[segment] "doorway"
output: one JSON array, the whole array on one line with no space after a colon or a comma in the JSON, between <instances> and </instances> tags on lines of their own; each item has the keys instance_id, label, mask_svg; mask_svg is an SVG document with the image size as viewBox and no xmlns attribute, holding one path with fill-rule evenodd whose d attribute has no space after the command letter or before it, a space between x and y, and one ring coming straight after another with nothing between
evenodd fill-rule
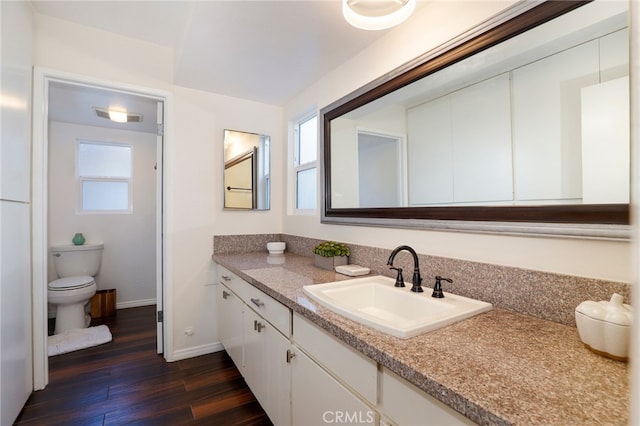
<instances>
[{"instance_id":1,"label":"doorway","mask_svg":"<svg viewBox=\"0 0 640 426\"><path fill-rule=\"evenodd\" d=\"M54 273L49 254L49 246L66 242L65 237L72 227L90 229L94 236L105 244L102 266L96 278L98 289L121 285L123 290L118 290L118 308L155 304L159 320L164 306L165 211L164 200L164 111L169 97L169 93L36 68L34 72L33 185L32 228L33 240L33 315L34 353L34 389L43 389L48 382L47 330L48 321L47 285ZM142 192L148 201L145 208L139 199L129 212L85 212L78 200L82 191L76 171L77 146L82 143L130 144L135 160L131 188L133 194ZM141 292L139 268L131 268L130 274L122 274L122 250L133 241L126 241L127 233L125 226L134 228L145 220L149 223L143 243L146 253L146 290ZM99 114L109 108L124 110L135 119L126 123L115 123ZM164 322L157 322L157 353L164 353ZM137 220L134 213L145 209ZM66 175L67 181L53 182ZM144 181L144 190L137 186ZM111 255L107 249L112 246ZM53 216L56 222L50 223Z\"/></svg>"},{"instance_id":2,"label":"doorway","mask_svg":"<svg viewBox=\"0 0 640 426\"><path fill-rule=\"evenodd\" d=\"M405 139L401 136L362 130L357 130L358 178L359 208L392 207L401 207L406 206L405 181L404 172L405 168L403 140Z\"/></svg>"}]
</instances>

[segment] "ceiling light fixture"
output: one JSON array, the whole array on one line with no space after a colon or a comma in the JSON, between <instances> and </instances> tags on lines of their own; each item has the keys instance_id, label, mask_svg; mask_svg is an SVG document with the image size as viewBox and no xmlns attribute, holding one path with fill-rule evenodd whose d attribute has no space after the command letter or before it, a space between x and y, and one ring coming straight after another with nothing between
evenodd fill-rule
<instances>
[{"instance_id":1,"label":"ceiling light fixture","mask_svg":"<svg viewBox=\"0 0 640 426\"><path fill-rule=\"evenodd\" d=\"M343 0L343 13L344 17L352 26L366 30L378 30L387 29L397 25L404 21L411 15L415 8L416 0Z\"/></svg>"},{"instance_id":2,"label":"ceiling light fixture","mask_svg":"<svg viewBox=\"0 0 640 426\"><path fill-rule=\"evenodd\" d=\"M108 119L114 122L121 123L142 122L142 114L136 113L132 113L124 111L93 107L95 112L98 117Z\"/></svg>"},{"instance_id":3,"label":"ceiling light fixture","mask_svg":"<svg viewBox=\"0 0 640 426\"><path fill-rule=\"evenodd\" d=\"M127 112L111 110L108 111L109 119L112 121L119 123L126 123L127 121Z\"/></svg>"}]
</instances>

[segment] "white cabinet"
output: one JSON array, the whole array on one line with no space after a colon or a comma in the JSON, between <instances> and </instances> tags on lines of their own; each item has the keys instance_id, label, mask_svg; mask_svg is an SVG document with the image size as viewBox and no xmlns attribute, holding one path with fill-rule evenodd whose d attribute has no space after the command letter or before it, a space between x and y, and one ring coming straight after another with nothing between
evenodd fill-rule
<instances>
[{"instance_id":1,"label":"white cabinet","mask_svg":"<svg viewBox=\"0 0 640 426\"><path fill-rule=\"evenodd\" d=\"M509 74L503 74L408 110L408 150L409 172L409 205L414 206L445 203L499 202L511 200L513 196L509 78Z\"/></svg>"},{"instance_id":2,"label":"white cabinet","mask_svg":"<svg viewBox=\"0 0 640 426\"><path fill-rule=\"evenodd\" d=\"M453 177L451 172L453 168L452 131L450 97L446 96L408 110L407 116L408 130L407 150L409 182L409 206L416 206L443 203L451 203L453 199Z\"/></svg>"},{"instance_id":3,"label":"white cabinet","mask_svg":"<svg viewBox=\"0 0 640 426\"><path fill-rule=\"evenodd\" d=\"M619 203L629 203L630 191L630 143L629 80L627 76L583 88L582 93L582 196L584 204Z\"/></svg>"},{"instance_id":4,"label":"white cabinet","mask_svg":"<svg viewBox=\"0 0 640 426\"><path fill-rule=\"evenodd\" d=\"M625 121L628 114L628 84L612 82L628 77L628 30L624 29L540 58L530 57L531 62L488 79L453 91L407 110L407 157L410 206L482 204L536 204L541 202L576 203L628 202L622 197L629 195L628 187L619 181L628 180L628 170L618 165L629 163L624 156L628 149L629 136L623 132L630 126ZM603 172L598 169L598 157L605 151L604 160L609 167ZM618 194L603 194L598 187L618 189ZM614 177L612 182L605 182L602 177L605 173ZM604 123L607 117L615 117L619 122ZM583 184L583 174L589 179L597 181ZM584 150L589 157L583 161Z\"/></svg>"},{"instance_id":5,"label":"white cabinet","mask_svg":"<svg viewBox=\"0 0 640 426\"><path fill-rule=\"evenodd\" d=\"M337 339L296 313L293 317L294 332L293 337L294 343L328 371L356 393L360 397L375 406L377 398L377 363Z\"/></svg>"},{"instance_id":6,"label":"white cabinet","mask_svg":"<svg viewBox=\"0 0 640 426\"><path fill-rule=\"evenodd\" d=\"M427 424L465 425L473 422L388 370L298 314L294 314L285 306L224 268L220 267L220 287L218 302L219 335L223 345L241 372L251 390L273 423L279 426L292 425L317 425L336 424L393 426Z\"/></svg>"},{"instance_id":7,"label":"white cabinet","mask_svg":"<svg viewBox=\"0 0 640 426\"><path fill-rule=\"evenodd\" d=\"M291 334L291 311L286 307L257 288L244 281L238 277L234 277L228 285L249 307L272 324L283 334L288 338Z\"/></svg>"},{"instance_id":8,"label":"white cabinet","mask_svg":"<svg viewBox=\"0 0 640 426\"><path fill-rule=\"evenodd\" d=\"M514 112L514 177L516 184L516 200L522 201L543 200L578 200L582 198L580 93L582 87L593 85L599 82L599 58L598 41L595 40L545 58L513 71L512 89Z\"/></svg>"},{"instance_id":9,"label":"white cabinet","mask_svg":"<svg viewBox=\"0 0 640 426\"><path fill-rule=\"evenodd\" d=\"M34 345L32 338L32 314L31 205L31 126L32 72L33 60L32 39L33 29L32 6L27 2L2 2L0 7L0 152L0 424L5 425L13 424L34 388L34 368L44 368L42 358L33 359ZM43 237L37 234L32 237L36 239ZM36 342L36 351L41 344Z\"/></svg>"},{"instance_id":10,"label":"white cabinet","mask_svg":"<svg viewBox=\"0 0 640 426\"><path fill-rule=\"evenodd\" d=\"M243 366L243 341L242 324L243 326L242 315L243 309L241 299L224 285L220 285L218 291L218 334L220 341L227 352L239 369Z\"/></svg>"},{"instance_id":11,"label":"white cabinet","mask_svg":"<svg viewBox=\"0 0 640 426\"><path fill-rule=\"evenodd\" d=\"M31 325L31 277L29 265L30 253L30 210L28 204L0 200L0 276L2 288L0 303L0 425L12 425L33 390Z\"/></svg>"},{"instance_id":12,"label":"white cabinet","mask_svg":"<svg viewBox=\"0 0 640 426\"><path fill-rule=\"evenodd\" d=\"M296 350L295 355L291 361L292 367L292 384L291 388L292 410L292 425L360 424L374 425L377 421L377 414L375 410L367 405L316 363L300 350Z\"/></svg>"},{"instance_id":13,"label":"white cabinet","mask_svg":"<svg viewBox=\"0 0 640 426\"><path fill-rule=\"evenodd\" d=\"M242 374L253 393L273 423L279 425L290 425L290 368L286 358L290 344L291 314L290 310L223 267L219 267L220 283L219 287L218 310L219 337L222 344Z\"/></svg>"},{"instance_id":14,"label":"white cabinet","mask_svg":"<svg viewBox=\"0 0 640 426\"><path fill-rule=\"evenodd\" d=\"M24 202L30 202L31 162L31 122L30 118L32 93L31 89L33 60L32 49L32 13L29 7L21 2L2 2L1 24L0 92L3 98L0 104L0 175L0 199Z\"/></svg>"},{"instance_id":15,"label":"white cabinet","mask_svg":"<svg viewBox=\"0 0 640 426\"><path fill-rule=\"evenodd\" d=\"M502 74L458 91L451 95L453 155L455 166L453 170L454 203L491 202L510 201L513 197L510 103L510 81L508 74Z\"/></svg>"},{"instance_id":16,"label":"white cabinet","mask_svg":"<svg viewBox=\"0 0 640 426\"><path fill-rule=\"evenodd\" d=\"M432 397L385 368L383 368L380 377L380 408L384 415L384 420L381 420L381 424L392 425L445 425L449 426L464 425L474 425L475 423L441 402Z\"/></svg>"},{"instance_id":17,"label":"white cabinet","mask_svg":"<svg viewBox=\"0 0 640 426\"><path fill-rule=\"evenodd\" d=\"M377 399L377 363L352 349L299 315L293 314L293 350L295 355L292 359L292 420L294 425L318 425L332 423L363 424L377 424L378 415L375 406Z\"/></svg>"},{"instance_id":18,"label":"white cabinet","mask_svg":"<svg viewBox=\"0 0 640 426\"><path fill-rule=\"evenodd\" d=\"M274 425L285 425L290 424L290 369L287 359L287 351L290 347L289 339L284 337L279 331L262 317L249 308L244 310L244 365L243 374L247 383Z\"/></svg>"}]
</instances>

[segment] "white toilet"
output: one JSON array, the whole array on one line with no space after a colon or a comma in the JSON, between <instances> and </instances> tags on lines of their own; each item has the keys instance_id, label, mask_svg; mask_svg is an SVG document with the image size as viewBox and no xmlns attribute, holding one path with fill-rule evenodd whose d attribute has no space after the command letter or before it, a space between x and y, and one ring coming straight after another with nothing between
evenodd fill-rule
<instances>
[{"instance_id":1,"label":"white toilet","mask_svg":"<svg viewBox=\"0 0 640 426\"><path fill-rule=\"evenodd\" d=\"M74 245L52 246L51 251L56 274L60 278L48 283L48 303L57 305L57 310L54 333L58 334L71 329L85 328L89 325L85 318L85 306L96 292L97 286L94 278L100 267L103 249L103 243L88 243L83 245Z\"/></svg>"}]
</instances>

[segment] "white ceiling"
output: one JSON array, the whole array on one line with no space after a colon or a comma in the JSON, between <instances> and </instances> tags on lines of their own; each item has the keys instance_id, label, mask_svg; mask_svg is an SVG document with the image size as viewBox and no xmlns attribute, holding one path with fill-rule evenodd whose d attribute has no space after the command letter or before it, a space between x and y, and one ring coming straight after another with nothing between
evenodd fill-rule
<instances>
[{"instance_id":1,"label":"white ceiling","mask_svg":"<svg viewBox=\"0 0 640 426\"><path fill-rule=\"evenodd\" d=\"M275 105L282 105L322 76L355 55L389 31L365 31L351 27L342 17L340 0L297 0L274 1L269 0L127 1L66 1L45 0L32 2L35 12L174 49L175 66L173 84L224 95ZM125 128L138 131L155 132L155 102L98 89L59 84L51 88L49 114L51 120L98 126ZM115 106L127 107L127 111L143 113L142 124L117 124L95 117L92 107Z\"/></svg>"},{"instance_id":2,"label":"white ceiling","mask_svg":"<svg viewBox=\"0 0 640 426\"><path fill-rule=\"evenodd\" d=\"M342 17L340 0L272 1L268 0L242 1L64 1L46 0L32 2L37 13L46 15L172 48L175 53L174 84L225 95L276 105L281 105L328 72L355 55L388 31L365 31L351 27Z\"/></svg>"}]
</instances>

